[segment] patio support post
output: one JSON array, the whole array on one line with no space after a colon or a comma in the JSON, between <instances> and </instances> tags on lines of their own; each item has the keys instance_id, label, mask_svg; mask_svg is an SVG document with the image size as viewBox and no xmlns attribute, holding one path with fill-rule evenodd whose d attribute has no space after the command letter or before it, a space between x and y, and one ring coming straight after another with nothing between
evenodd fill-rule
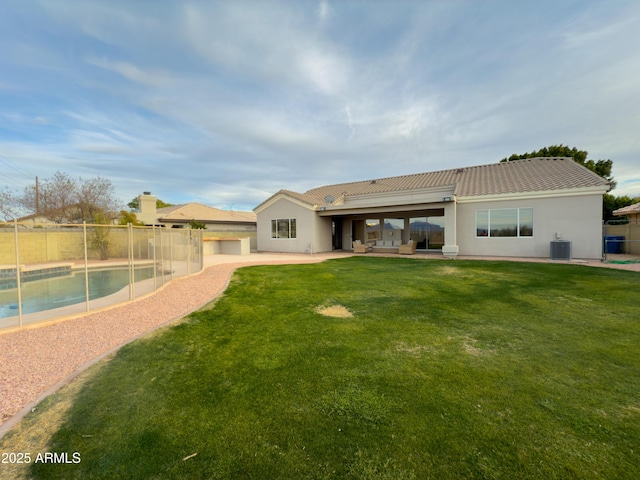
<instances>
[{"instance_id":1,"label":"patio support post","mask_svg":"<svg viewBox=\"0 0 640 480\"><path fill-rule=\"evenodd\" d=\"M456 257L458 253L457 237L456 232L456 227L457 221L456 217L457 211L457 203L454 196L453 201L444 204L445 227L444 238L444 244L442 248L443 257L452 259Z\"/></svg>"},{"instance_id":2,"label":"patio support post","mask_svg":"<svg viewBox=\"0 0 640 480\"><path fill-rule=\"evenodd\" d=\"M403 238L401 239L403 244L407 244L409 242L410 238L410 218L406 216L405 215L404 221Z\"/></svg>"}]
</instances>

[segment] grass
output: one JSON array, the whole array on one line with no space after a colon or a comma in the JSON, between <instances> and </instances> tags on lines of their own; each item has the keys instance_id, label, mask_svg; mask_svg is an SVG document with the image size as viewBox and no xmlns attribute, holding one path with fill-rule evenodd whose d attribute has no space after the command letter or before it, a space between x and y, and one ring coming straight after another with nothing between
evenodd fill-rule
<instances>
[{"instance_id":1,"label":"grass","mask_svg":"<svg viewBox=\"0 0 640 480\"><path fill-rule=\"evenodd\" d=\"M193 314L186 322L129 345L89 377L46 447L52 452L79 452L83 461L75 465L32 463L29 478L314 478L410 479L485 478L640 478L640 307L635 296L640 282L638 273L565 265L354 257L311 265L250 267L237 271L225 295L212 308ZM334 317L325 312L349 312Z\"/></svg>"}]
</instances>

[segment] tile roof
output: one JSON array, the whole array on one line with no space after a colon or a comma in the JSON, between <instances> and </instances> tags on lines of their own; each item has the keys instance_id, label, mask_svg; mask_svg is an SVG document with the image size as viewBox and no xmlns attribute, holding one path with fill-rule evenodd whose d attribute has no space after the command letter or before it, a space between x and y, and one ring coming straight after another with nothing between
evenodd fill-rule
<instances>
[{"instance_id":1,"label":"tile roof","mask_svg":"<svg viewBox=\"0 0 640 480\"><path fill-rule=\"evenodd\" d=\"M640 203L636 203L625 207L623 207L612 212L614 214L612 215L620 216L636 214L640 214Z\"/></svg>"},{"instance_id":2,"label":"tile roof","mask_svg":"<svg viewBox=\"0 0 640 480\"><path fill-rule=\"evenodd\" d=\"M330 195L336 198L364 194L389 192L442 186L455 185L455 195L462 197L543 191L609 185L606 180L569 158L545 158L528 159L485 165L475 166L356 182L324 186L307 191L304 195L308 200L313 199L318 206L326 204L325 198Z\"/></svg>"},{"instance_id":3,"label":"tile roof","mask_svg":"<svg viewBox=\"0 0 640 480\"><path fill-rule=\"evenodd\" d=\"M193 220L204 222L212 222L239 223L256 222L256 214L252 212L223 210L197 203L191 203L183 205L176 205L157 209L157 213L159 221L170 221L187 222Z\"/></svg>"}]
</instances>

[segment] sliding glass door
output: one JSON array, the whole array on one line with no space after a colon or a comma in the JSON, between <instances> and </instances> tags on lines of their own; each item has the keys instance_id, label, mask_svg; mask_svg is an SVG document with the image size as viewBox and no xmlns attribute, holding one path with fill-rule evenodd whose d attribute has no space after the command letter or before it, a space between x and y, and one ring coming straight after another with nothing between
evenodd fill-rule
<instances>
[{"instance_id":1,"label":"sliding glass door","mask_svg":"<svg viewBox=\"0 0 640 480\"><path fill-rule=\"evenodd\" d=\"M444 244L444 216L431 216L427 217L413 217L409 219L410 229L410 238L417 243L417 249L421 250L436 249L441 249Z\"/></svg>"}]
</instances>

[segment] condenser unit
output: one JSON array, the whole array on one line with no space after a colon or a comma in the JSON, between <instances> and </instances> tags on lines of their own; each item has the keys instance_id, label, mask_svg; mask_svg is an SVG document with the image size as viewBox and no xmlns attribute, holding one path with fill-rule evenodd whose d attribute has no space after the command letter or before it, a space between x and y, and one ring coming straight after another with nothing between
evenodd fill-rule
<instances>
[{"instance_id":1,"label":"condenser unit","mask_svg":"<svg viewBox=\"0 0 640 480\"><path fill-rule=\"evenodd\" d=\"M553 260L571 260L571 252L572 242L564 240L556 240L550 242L550 258Z\"/></svg>"}]
</instances>

